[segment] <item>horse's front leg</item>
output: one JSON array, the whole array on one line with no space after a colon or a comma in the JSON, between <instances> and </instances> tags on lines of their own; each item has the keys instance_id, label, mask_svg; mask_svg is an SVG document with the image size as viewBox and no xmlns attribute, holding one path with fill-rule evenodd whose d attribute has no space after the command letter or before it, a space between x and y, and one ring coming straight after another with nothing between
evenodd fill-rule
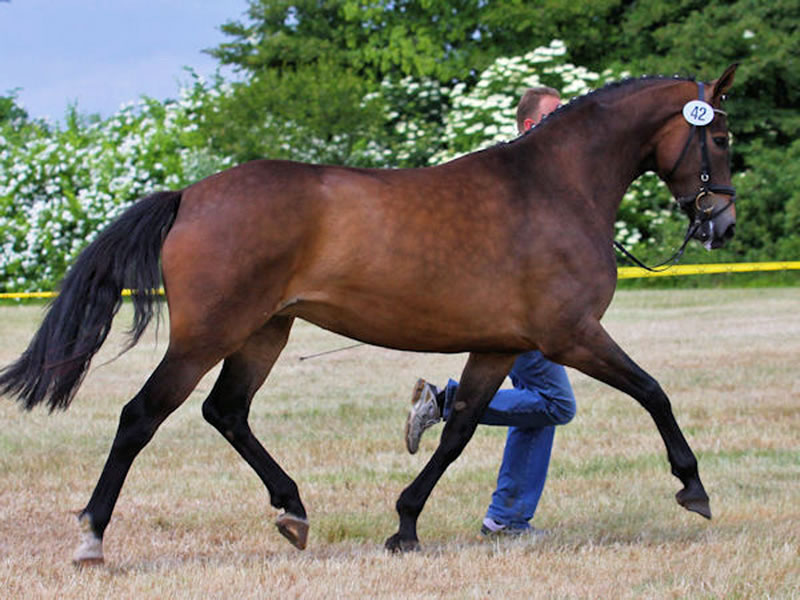
<instances>
[{"instance_id":1,"label":"horse's front leg","mask_svg":"<svg viewBox=\"0 0 800 600\"><path fill-rule=\"evenodd\" d=\"M396 504L399 520L399 531L387 539L385 547L393 553L419 549L416 527L418 518L428 497L445 470L460 454L472 436L482 414L513 365L516 355L506 354L470 354L453 401L453 408L442 433L439 445L429 461L412 483L401 493Z\"/></svg>"},{"instance_id":2,"label":"horse's front leg","mask_svg":"<svg viewBox=\"0 0 800 600\"><path fill-rule=\"evenodd\" d=\"M549 358L565 365L573 367L630 395L640 403L652 417L665 444L672 472L685 486L676 495L677 502L688 510L696 512L709 519L711 515L709 500L699 477L696 459L674 417L669 400L657 381L642 369L618 346L597 321L591 321L575 339L570 349Z\"/></svg>"}]
</instances>

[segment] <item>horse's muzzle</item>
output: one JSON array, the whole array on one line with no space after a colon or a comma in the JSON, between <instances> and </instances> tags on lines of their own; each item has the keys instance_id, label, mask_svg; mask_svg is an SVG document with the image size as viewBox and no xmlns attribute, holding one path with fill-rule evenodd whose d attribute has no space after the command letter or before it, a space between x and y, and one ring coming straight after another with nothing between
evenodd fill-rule
<instances>
[{"instance_id":1,"label":"horse's muzzle","mask_svg":"<svg viewBox=\"0 0 800 600\"><path fill-rule=\"evenodd\" d=\"M723 210L702 222L696 231L694 237L701 242L709 250L723 247L727 241L734 237L735 229L735 225L736 219L734 205L731 200Z\"/></svg>"}]
</instances>

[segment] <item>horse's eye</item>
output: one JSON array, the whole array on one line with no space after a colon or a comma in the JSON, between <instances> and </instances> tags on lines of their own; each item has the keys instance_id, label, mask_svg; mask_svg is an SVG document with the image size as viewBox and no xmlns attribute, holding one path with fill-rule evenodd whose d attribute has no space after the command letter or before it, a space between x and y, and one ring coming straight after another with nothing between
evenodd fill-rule
<instances>
[{"instance_id":1,"label":"horse's eye","mask_svg":"<svg viewBox=\"0 0 800 600\"><path fill-rule=\"evenodd\" d=\"M714 136L713 141L718 148L724 149L728 148L729 141L727 136Z\"/></svg>"}]
</instances>

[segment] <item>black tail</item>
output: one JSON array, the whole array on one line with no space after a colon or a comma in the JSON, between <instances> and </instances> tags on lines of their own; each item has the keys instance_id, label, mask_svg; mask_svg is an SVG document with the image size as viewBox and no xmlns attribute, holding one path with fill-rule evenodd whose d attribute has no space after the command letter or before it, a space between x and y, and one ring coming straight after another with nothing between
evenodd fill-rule
<instances>
[{"instance_id":1,"label":"black tail","mask_svg":"<svg viewBox=\"0 0 800 600\"><path fill-rule=\"evenodd\" d=\"M62 282L59 294L50 306L39 329L26 350L17 361L0 371L0 394L14 394L27 410L46 399L51 409L68 407L89 367L92 358L102 345L109 333L114 316L122 304L121 290L131 288L135 313L128 349L136 343L158 309L155 305L161 280L160 261L161 247L178 211L182 192L158 192L138 201L103 231L80 255Z\"/></svg>"}]
</instances>

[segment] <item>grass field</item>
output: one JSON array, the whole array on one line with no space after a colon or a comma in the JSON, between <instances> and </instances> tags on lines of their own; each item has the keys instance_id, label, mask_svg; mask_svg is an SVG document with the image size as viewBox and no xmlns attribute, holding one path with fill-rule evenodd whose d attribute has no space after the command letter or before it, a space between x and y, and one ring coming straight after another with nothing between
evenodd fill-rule
<instances>
[{"instance_id":1,"label":"grass field","mask_svg":"<svg viewBox=\"0 0 800 600\"><path fill-rule=\"evenodd\" d=\"M271 377L254 400L250 424L265 446L297 482L312 524L308 550L296 551L275 531L276 512L260 482L222 437L203 421L199 408L214 380L211 372L135 461L105 537L106 566L79 570L69 563L78 535L73 511L84 507L104 463L121 408L158 363L167 339L164 327L157 342L152 328L138 346L110 364L120 349L130 313L124 312L69 411L50 414L41 408L27 414L6 398L0 406L0 598L800 598L800 288L739 290L620 291L604 322L617 341L662 384L672 401L674 412L696 454L715 518L709 522L679 507L672 497L681 485L669 472L664 447L649 416L633 400L578 373L569 372L579 403L575 420L557 432L550 475L534 524L552 533L540 541L482 541L476 532L492 492L506 429L482 427L434 491L418 523L422 552L395 557L382 550L384 540L397 528L393 502L435 449L440 427L425 436L419 454L408 456L401 440L409 393L417 375L439 382L460 372L466 356L410 354L365 346L306 361L299 356L344 345L349 341L299 321ZM0 364L8 364L25 348L42 312L38 306L1 306L0 311Z\"/></svg>"}]
</instances>

